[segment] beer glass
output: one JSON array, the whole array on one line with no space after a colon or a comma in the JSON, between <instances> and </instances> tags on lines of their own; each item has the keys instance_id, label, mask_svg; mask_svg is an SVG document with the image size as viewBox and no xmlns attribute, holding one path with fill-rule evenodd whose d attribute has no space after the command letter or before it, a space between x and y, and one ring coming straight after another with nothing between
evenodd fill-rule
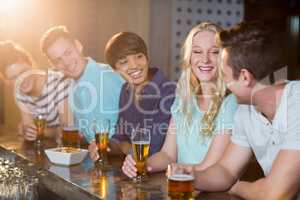
<instances>
[{"instance_id":1,"label":"beer glass","mask_svg":"<svg viewBox=\"0 0 300 200\"><path fill-rule=\"evenodd\" d=\"M62 143L64 147L69 147L80 148L80 141L79 132L77 127L73 125L71 125L65 124L67 125L63 125L62 130Z\"/></svg>"},{"instance_id":2,"label":"beer glass","mask_svg":"<svg viewBox=\"0 0 300 200\"><path fill-rule=\"evenodd\" d=\"M193 200L193 183L194 179L192 175L186 174L174 174L169 176L168 177L168 199L171 200L180 199L189 200Z\"/></svg>"},{"instance_id":3,"label":"beer glass","mask_svg":"<svg viewBox=\"0 0 300 200\"><path fill-rule=\"evenodd\" d=\"M41 146L44 135L45 130L46 126L46 122L45 117L44 119L42 115L36 115L33 120L35 127L36 125L37 132L36 143L37 147L40 147Z\"/></svg>"},{"instance_id":4,"label":"beer glass","mask_svg":"<svg viewBox=\"0 0 300 200\"><path fill-rule=\"evenodd\" d=\"M110 121L107 119L97 119L99 120L94 120L94 121L95 141L98 148L99 159L97 160L98 164L107 164L107 156L109 141L109 137Z\"/></svg>"},{"instance_id":5,"label":"beer glass","mask_svg":"<svg viewBox=\"0 0 300 200\"><path fill-rule=\"evenodd\" d=\"M137 172L137 176L135 179L135 181L142 181L146 176L146 170L147 172L146 165L146 161L148 157L149 153L150 143L150 138L151 138L149 130L144 128L139 128L134 130L131 138L133 153L133 157L136 163Z\"/></svg>"}]
</instances>

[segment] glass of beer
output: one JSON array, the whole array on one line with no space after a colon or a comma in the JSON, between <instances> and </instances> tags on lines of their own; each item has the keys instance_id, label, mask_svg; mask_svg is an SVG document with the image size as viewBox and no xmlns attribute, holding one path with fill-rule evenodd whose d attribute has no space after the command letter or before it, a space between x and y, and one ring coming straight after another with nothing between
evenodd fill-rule
<instances>
[{"instance_id":1,"label":"glass of beer","mask_svg":"<svg viewBox=\"0 0 300 200\"><path fill-rule=\"evenodd\" d=\"M148 129L142 128L138 128L133 131L133 133L131 139L133 151L133 157L136 163L137 172L137 176L134 180L139 182L146 178L146 171L147 173L146 165L146 161L147 159L149 154L150 140L151 139L150 132Z\"/></svg>"},{"instance_id":2,"label":"glass of beer","mask_svg":"<svg viewBox=\"0 0 300 200\"><path fill-rule=\"evenodd\" d=\"M193 184L194 178L192 175L186 174L173 174L169 176L168 177L168 199L170 200L181 199L190 200L194 199L193 196Z\"/></svg>"},{"instance_id":3,"label":"glass of beer","mask_svg":"<svg viewBox=\"0 0 300 200\"><path fill-rule=\"evenodd\" d=\"M43 139L46 126L46 122L45 118L41 115L36 115L33 120L34 124L36 127L37 131L36 144L38 147L42 145L42 141Z\"/></svg>"},{"instance_id":4,"label":"glass of beer","mask_svg":"<svg viewBox=\"0 0 300 200\"><path fill-rule=\"evenodd\" d=\"M80 148L80 139L79 132L77 127L73 125L64 125L62 128L62 145L65 147L69 147Z\"/></svg>"},{"instance_id":5,"label":"glass of beer","mask_svg":"<svg viewBox=\"0 0 300 200\"><path fill-rule=\"evenodd\" d=\"M105 164L107 164L108 158L107 160L107 156L109 141L109 134L110 124L110 120L106 119L99 119L94 121L95 140L98 150L99 158L97 162L102 165Z\"/></svg>"}]
</instances>

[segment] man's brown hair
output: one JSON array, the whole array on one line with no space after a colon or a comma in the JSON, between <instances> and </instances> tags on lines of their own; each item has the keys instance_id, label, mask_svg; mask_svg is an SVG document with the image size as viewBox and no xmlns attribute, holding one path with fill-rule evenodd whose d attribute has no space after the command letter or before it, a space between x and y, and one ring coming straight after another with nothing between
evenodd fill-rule
<instances>
[{"instance_id":1,"label":"man's brown hair","mask_svg":"<svg viewBox=\"0 0 300 200\"><path fill-rule=\"evenodd\" d=\"M75 39L71 33L68 30L65 26L60 25L60 26L51 27L51 28L46 31L42 37L41 41L40 43L42 52L45 54L47 53L47 50L57 39L62 38L68 39L72 41L76 40Z\"/></svg>"},{"instance_id":2,"label":"man's brown hair","mask_svg":"<svg viewBox=\"0 0 300 200\"><path fill-rule=\"evenodd\" d=\"M122 32L115 34L107 43L105 49L105 58L107 62L111 67L115 68L115 65L118 60L132 54L143 53L147 58L148 59L147 47L144 41L141 37L136 34L132 32Z\"/></svg>"},{"instance_id":3,"label":"man's brown hair","mask_svg":"<svg viewBox=\"0 0 300 200\"><path fill-rule=\"evenodd\" d=\"M26 63L30 65L31 66L33 66L33 61L29 53L21 47L13 42L8 40L6 41L1 41L0 44L0 71L3 75L4 74L7 67L15 63Z\"/></svg>"},{"instance_id":4,"label":"man's brown hair","mask_svg":"<svg viewBox=\"0 0 300 200\"><path fill-rule=\"evenodd\" d=\"M228 55L228 64L232 67L234 78L238 78L241 69L247 69L253 75L256 80L260 80L266 77L278 69L284 66L283 62L281 49L279 45L278 36L267 26L261 22L243 22L238 24L233 28L228 30L222 31L218 34L218 42L221 47L227 51Z\"/></svg>"}]
</instances>

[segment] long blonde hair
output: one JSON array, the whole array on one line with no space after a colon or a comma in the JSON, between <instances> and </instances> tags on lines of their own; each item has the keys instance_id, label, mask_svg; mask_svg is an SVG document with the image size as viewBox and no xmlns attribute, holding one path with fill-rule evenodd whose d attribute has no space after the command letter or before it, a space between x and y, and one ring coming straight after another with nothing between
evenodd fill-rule
<instances>
[{"instance_id":1,"label":"long blonde hair","mask_svg":"<svg viewBox=\"0 0 300 200\"><path fill-rule=\"evenodd\" d=\"M209 22L203 22L193 28L189 33L185 41L181 51L181 61L182 73L178 81L177 90L177 94L181 100L182 104L180 109L190 122L191 119L192 111L189 105L194 104L193 100L195 95L202 94L200 82L192 71L191 64L192 44L194 36L198 33L204 31L210 31L216 34L222 30L219 26ZM205 136L211 136L215 128L215 119L219 111L220 106L222 103L225 93L225 85L223 81L222 73L220 68L218 65L217 70L216 90L211 101L208 109L205 113L203 117L200 122L201 124L201 133Z\"/></svg>"}]
</instances>

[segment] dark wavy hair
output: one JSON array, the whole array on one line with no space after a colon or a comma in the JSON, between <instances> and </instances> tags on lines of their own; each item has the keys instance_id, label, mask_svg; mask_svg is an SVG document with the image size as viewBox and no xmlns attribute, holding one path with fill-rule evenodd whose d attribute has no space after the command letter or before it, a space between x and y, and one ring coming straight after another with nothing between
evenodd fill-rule
<instances>
[{"instance_id":1,"label":"dark wavy hair","mask_svg":"<svg viewBox=\"0 0 300 200\"><path fill-rule=\"evenodd\" d=\"M111 37L111 38L107 43L105 49L105 58L107 62L111 67L115 68L115 65L118 60L123 58L131 54L143 53L149 60L148 56L147 47L143 39L138 35L132 32L120 32Z\"/></svg>"},{"instance_id":2,"label":"dark wavy hair","mask_svg":"<svg viewBox=\"0 0 300 200\"><path fill-rule=\"evenodd\" d=\"M238 78L241 69L247 69L253 75L256 80L260 80L266 77L278 69L284 67L284 62L282 54L282 49L279 44L280 37L274 33L270 27L263 23L256 21L251 22L243 22L239 23L231 29L223 31L219 33L217 38L219 45L227 51L228 55L228 64L232 67L234 78Z\"/></svg>"}]
</instances>

